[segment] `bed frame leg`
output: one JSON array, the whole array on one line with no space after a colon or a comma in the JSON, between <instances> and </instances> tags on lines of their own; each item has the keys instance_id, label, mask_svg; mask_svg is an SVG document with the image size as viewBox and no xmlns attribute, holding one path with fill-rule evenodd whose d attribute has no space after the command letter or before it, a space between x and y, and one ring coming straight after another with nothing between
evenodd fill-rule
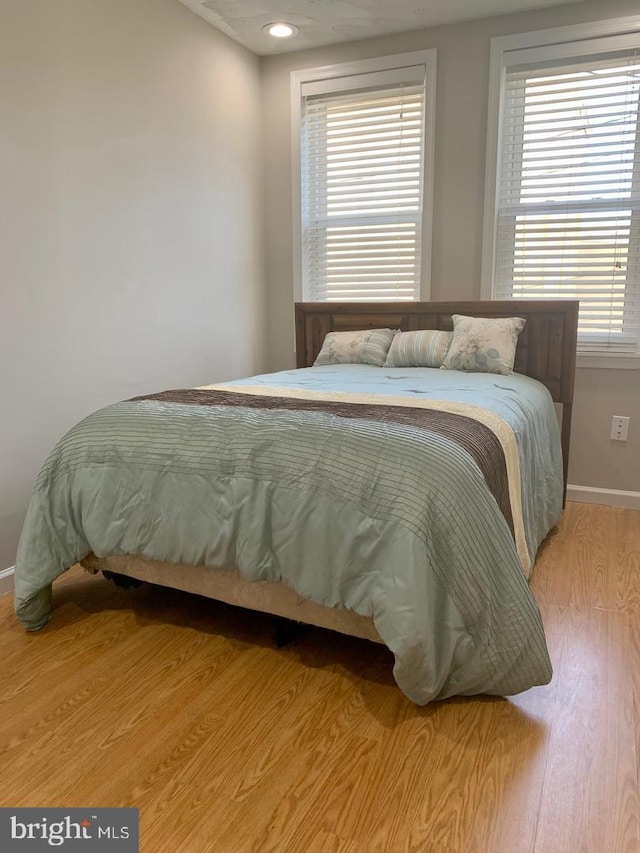
<instances>
[{"instance_id":1,"label":"bed frame leg","mask_svg":"<svg viewBox=\"0 0 640 853\"><path fill-rule=\"evenodd\" d=\"M281 648L296 640L310 629L309 625L297 622L281 617L275 616L273 619L275 638L275 643L277 648Z\"/></svg>"},{"instance_id":2,"label":"bed frame leg","mask_svg":"<svg viewBox=\"0 0 640 853\"><path fill-rule=\"evenodd\" d=\"M112 581L116 586L124 589L133 588L137 588L142 585L143 582L135 578L105 570L101 571L105 578Z\"/></svg>"}]
</instances>

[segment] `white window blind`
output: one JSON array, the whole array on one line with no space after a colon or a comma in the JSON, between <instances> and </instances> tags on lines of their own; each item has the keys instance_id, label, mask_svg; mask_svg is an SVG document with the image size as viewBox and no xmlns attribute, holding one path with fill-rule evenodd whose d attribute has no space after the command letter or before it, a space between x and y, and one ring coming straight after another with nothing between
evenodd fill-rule
<instances>
[{"instance_id":1,"label":"white window blind","mask_svg":"<svg viewBox=\"0 0 640 853\"><path fill-rule=\"evenodd\" d=\"M423 222L425 119L425 69L421 67L394 75L377 73L375 86L370 85L372 75L358 75L352 82L358 89L349 91L349 81L340 80L340 91L316 91L317 85L303 85L301 127L302 247L303 298L310 300L410 300L420 298L421 243Z\"/></svg>"},{"instance_id":2,"label":"white window blind","mask_svg":"<svg viewBox=\"0 0 640 853\"><path fill-rule=\"evenodd\" d=\"M639 127L640 51L627 51L518 65L505 69L498 176L493 298L580 298L579 341L582 350L636 351L640 321L640 136Z\"/></svg>"}]
</instances>

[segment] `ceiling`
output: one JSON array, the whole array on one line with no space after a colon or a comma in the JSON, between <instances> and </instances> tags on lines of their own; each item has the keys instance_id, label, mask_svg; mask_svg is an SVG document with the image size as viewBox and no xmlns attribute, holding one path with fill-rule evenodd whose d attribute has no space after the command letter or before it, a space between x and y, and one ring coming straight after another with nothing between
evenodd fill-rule
<instances>
[{"instance_id":1,"label":"ceiling","mask_svg":"<svg viewBox=\"0 0 640 853\"><path fill-rule=\"evenodd\" d=\"M350 41L514 12L560 5L581 0L179 0L184 4L217 28L258 55L267 55ZM263 33L262 26L283 20L299 27L299 35L288 39L276 39Z\"/></svg>"}]
</instances>

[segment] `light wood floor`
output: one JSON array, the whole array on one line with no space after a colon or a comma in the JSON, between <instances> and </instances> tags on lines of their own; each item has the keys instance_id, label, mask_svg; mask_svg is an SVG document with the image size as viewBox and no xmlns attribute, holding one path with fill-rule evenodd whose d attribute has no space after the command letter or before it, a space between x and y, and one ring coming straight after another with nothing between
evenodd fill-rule
<instances>
[{"instance_id":1,"label":"light wood floor","mask_svg":"<svg viewBox=\"0 0 640 853\"><path fill-rule=\"evenodd\" d=\"M274 648L269 618L157 587L125 592L74 569L55 585L55 618L40 634L26 634L13 620L11 596L0 598L0 806L139 806L144 853L244 853L250 851L308 853L361 853L417 851L483 853L637 853L640 849L638 766L640 702L640 512L570 503L561 524L543 547L532 583L543 613L555 674L551 685L511 698L456 699L420 708L412 705L392 683L390 653L380 646L314 629L285 649Z\"/></svg>"}]
</instances>

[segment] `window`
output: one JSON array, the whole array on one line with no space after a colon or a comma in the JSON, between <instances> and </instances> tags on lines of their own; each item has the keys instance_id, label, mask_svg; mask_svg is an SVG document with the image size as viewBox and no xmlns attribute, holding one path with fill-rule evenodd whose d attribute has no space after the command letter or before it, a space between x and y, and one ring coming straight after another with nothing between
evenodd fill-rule
<instances>
[{"instance_id":1,"label":"window","mask_svg":"<svg viewBox=\"0 0 640 853\"><path fill-rule=\"evenodd\" d=\"M298 294L305 300L409 300L421 298L423 271L429 267L430 222L424 220L430 210L433 94L435 76L433 50L382 59L293 73L293 96L298 118L298 168L299 184L294 205L298 232L296 265L299 278Z\"/></svg>"},{"instance_id":2,"label":"window","mask_svg":"<svg viewBox=\"0 0 640 853\"><path fill-rule=\"evenodd\" d=\"M575 298L580 299L579 344L581 352L637 353L640 318L640 34L575 40L571 40L549 45L500 50L500 78L499 144L494 146L495 170L490 177L495 183L492 208L486 211L492 222L485 232L492 256L489 263L485 258L485 275L490 276L491 296L496 299Z\"/></svg>"}]
</instances>

